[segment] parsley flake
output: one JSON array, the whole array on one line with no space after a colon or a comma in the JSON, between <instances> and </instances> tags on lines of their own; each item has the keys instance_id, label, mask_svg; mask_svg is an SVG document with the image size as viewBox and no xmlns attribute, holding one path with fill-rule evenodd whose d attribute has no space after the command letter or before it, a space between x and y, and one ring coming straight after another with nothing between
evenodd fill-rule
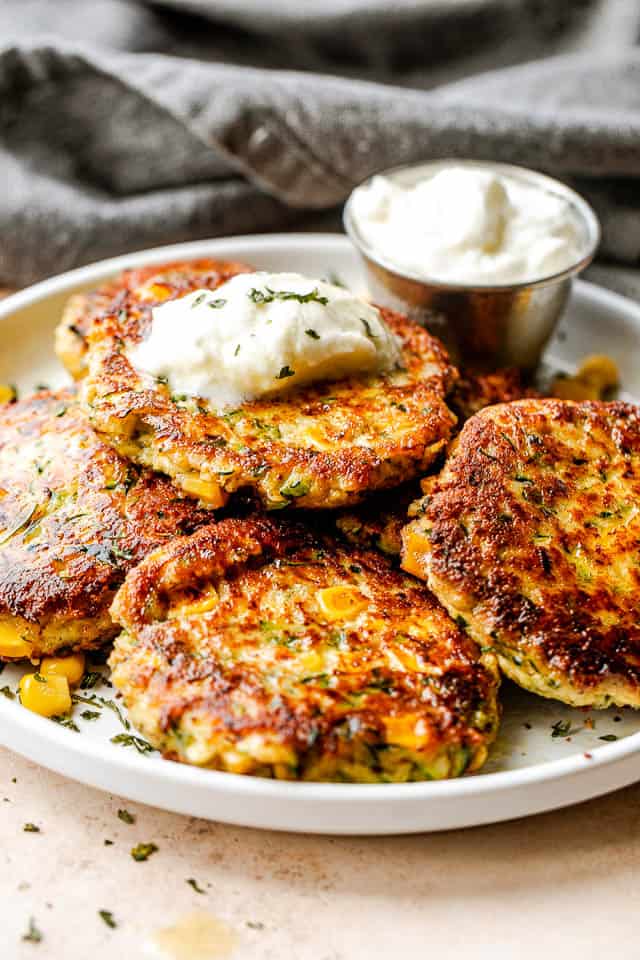
<instances>
[{"instance_id":1,"label":"parsley flake","mask_svg":"<svg viewBox=\"0 0 640 960\"><path fill-rule=\"evenodd\" d=\"M187 878L186 882L199 894L206 894L206 891L198 885L196 879L191 877L192 878Z\"/></svg>"},{"instance_id":2,"label":"parsley flake","mask_svg":"<svg viewBox=\"0 0 640 960\"><path fill-rule=\"evenodd\" d=\"M121 733L111 738L112 743L126 747L132 746L141 754L145 754L153 751L153 746L143 739L133 735L125 733Z\"/></svg>"},{"instance_id":3,"label":"parsley flake","mask_svg":"<svg viewBox=\"0 0 640 960\"><path fill-rule=\"evenodd\" d=\"M130 852L133 859L138 862L146 861L151 855L158 851L157 845L152 842L150 843L140 843L133 847Z\"/></svg>"},{"instance_id":4,"label":"parsley flake","mask_svg":"<svg viewBox=\"0 0 640 960\"><path fill-rule=\"evenodd\" d=\"M248 293L249 300L258 305L267 304L277 300L282 301L289 301L294 300L302 304L312 302L318 303L324 306L328 305L328 298L320 295L317 287L306 294L300 294L293 291L276 291L265 285L264 291L254 288Z\"/></svg>"},{"instance_id":5,"label":"parsley flake","mask_svg":"<svg viewBox=\"0 0 640 960\"><path fill-rule=\"evenodd\" d=\"M30 822L24 823L23 830L24 832L35 833L40 833L40 828L35 824Z\"/></svg>"},{"instance_id":6,"label":"parsley flake","mask_svg":"<svg viewBox=\"0 0 640 960\"><path fill-rule=\"evenodd\" d=\"M305 334L311 338L317 340L321 339L320 335L317 332L317 331L312 328L309 328L305 330Z\"/></svg>"},{"instance_id":7,"label":"parsley flake","mask_svg":"<svg viewBox=\"0 0 640 960\"><path fill-rule=\"evenodd\" d=\"M27 932L23 934L22 939L24 942L39 943L43 940L43 935L36 925L34 917L29 917L29 923Z\"/></svg>"},{"instance_id":8,"label":"parsley flake","mask_svg":"<svg viewBox=\"0 0 640 960\"><path fill-rule=\"evenodd\" d=\"M289 378L295 376L295 371L291 369L288 365L284 365L280 370L279 374L274 378L278 380Z\"/></svg>"},{"instance_id":9,"label":"parsley flake","mask_svg":"<svg viewBox=\"0 0 640 960\"><path fill-rule=\"evenodd\" d=\"M117 926L117 925L112 912L107 910L99 910L98 914L106 925L114 930Z\"/></svg>"},{"instance_id":10,"label":"parsley flake","mask_svg":"<svg viewBox=\"0 0 640 960\"><path fill-rule=\"evenodd\" d=\"M123 822L130 825L134 824L136 820L135 816L125 809L118 809L117 814L118 818Z\"/></svg>"}]
</instances>

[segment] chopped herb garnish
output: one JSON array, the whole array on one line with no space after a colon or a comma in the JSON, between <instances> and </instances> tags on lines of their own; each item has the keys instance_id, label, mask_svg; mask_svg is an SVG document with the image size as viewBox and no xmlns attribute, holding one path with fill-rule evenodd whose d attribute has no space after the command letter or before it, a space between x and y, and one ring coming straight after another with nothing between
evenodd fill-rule
<instances>
[{"instance_id":1,"label":"chopped herb garnish","mask_svg":"<svg viewBox=\"0 0 640 960\"><path fill-rule=\"evenodd\" d=\"M120 820L125 823L131 825L135 823L135 816L125 809L117 809L117 815Z\"/></svg>"},{"instance_id":2,"label":"chopped herb garnish","mask_svg":"<svg viewBox=\"0 0 640 960\"><path fill-rule=\"evenodd\" d=\"M218 309L224 306L227 301L223 297L218 299L214 299L207 302L207 306L213 309Z\"/></svg>"},{"instance_id":3,"label":"chopped herb garnish","mask_svg":"<svg viewBox=\"0 0 640 960\"><path fill-rule=\"evenodd\" d=\"M80 715L82 719L89 721L93 721L98 719L101 715L100 711L84 710Z\"/></svg>"},{"instance_id":4,"label":"chopped herb garnish","mask_svg":"<svg viewBox=\"0 0 640 960\"><path fill-rule=\"evenodd\" d=\"M191 308L194 308L203 302L206 297L206 291L201 293L195 297L191 304Z\"/></svg>"},{"instance_id":5,"label":"chopped herb garnish","mask_svg":"<svg viewBox=\"0 0 640 960\"><path fill-rule=\"evenodd\" d=\"M366 336L370 339L374 340L377 339L376 335L372 331L369 321L365 318L360 318L362 324L365 330Z\"/></svg>"},{"instance_id":6,"label":"chopped herb garnish","mask_svg":"<svg viewBox=\"0 0 640 960\"><path fill-rule=\"evenodd\" d=\"M98 914L107 926L113 929L117 927L117 924L115 920L112 912L107 910L99 910Z\"/></svg>"},{"instance_id":7,"label":"chopped herb garnish","mask_svg":"<svg viewBox=\"0 0 640 960\"><path fill-rule=\"evenodd\" d=\"M104 845L107 846L113 845L114 843L115 842L109 839L105 839L104 841Z\"/></svg>"},{"instance_id":8,"label":"chopped herb garnish","mask_svg":"<svg viewBox=\"0 0 640 960\"><path fill-rule=\"evenodd\" d=\"M320 340L320 336L317 332L317 331L312 328L309 328L305 330L305 334L311 338L316 340Z\"/></svg>"},{"instance_id":9,"label":"chopped herb garnish","mask_svg":"<svg viewBox=\"0 0 640 960\"><path fill-rule=\"evenodd\" d=\"M40 683L47 683L47 678L42 675L38 672L33 673L33 679Z\"/></svg>"},{"instance_id":10,"label":"chopped herb garnish","mask_svg":"<svg viewBox=\"0 0 640 960\"><path fill-rule=\"evenodd\" d=\"M308 493L310 488L308 482L301 480L294 481L290 481L282 487L280 489L280 493L284 496L292 498L302 497Z\"/></svg>"},{"instance_id":11,"label":"chopped herb garnish","mask_svg":"<svg viewBox=\"0 0 640 960\"><path fill-rule=\"evenodd\" d=\"M140 843L133 847L130 852L133 859L138 862L146 861L151 855L158 851L157 845L151 842L152 843Z\"/></svg>"},{"instance_id":12,"label":"chopped herb garnish","mask_svg":"<svg viewBox=\"0 0 640 960\"><path fill-rule=\"evenodd\" d=\"M239 342L236 347L234 352L234 356L238 356L240 352L241 348L241 344Z\"/></svg>"},{"instance_id":13,"label":"chopped herb garnish","mask_svg":"<svg viewBox=\"0 0 640 960\"><path fill-rule=\"evenodd\" d=\"M599 737L598 739L602 741L608 742L612 742L617 741L618 737L616 735L612 734L607 734Z\"/></svg>"},{"instance_id":14,"label":"chopped herb garnish","mask_svg":"<svg viewBox=\"0 0 640 960\"><path fill-rule=\"evenodd\" d=\"M40 828L32 822L28 822L24 824L23 829L24 832L35 833L40 833Z\"/></svg>"},{"instance_id":15,"label":"chopped herb garnish","mask_svg":"<svg viewBox=\"0 0 640 960\"><path fill-rule=\"evenodd\" d=\"M143 739L139 737L129 734L121 733L111 738L111 742L126 747L133 747L141 754L145 754L154 750L153 746Z\"/></svg>"},{"instance_id":16,"label":"chopped herb garnish","mask_svg":"<svg viewBox=\"0 0 640 960\"><path fill-rule=\"evenodd\" d=\"M96 671L87 671L83 676L80 685L80 689L92 689L99 683L102 681L102 674Z\"/></svg>"},{"instance_id":17,"label":"chopped herb garnish","mask_svg":"<svg viewBox=\"0 0 640 960\"><path fill-rule=\"evenodd\" d=\"M204 894L207 892L199 886L195 878L187 878L186 882L199 894Z\"/></svg>"},{"instance_id":18,"label":"chopped herb garnish","mask_svg":"<svg viewBox=\"0 0 640 960\"><path fill-rule=\"evenodd\" d=\"M276 300L285 301L294 300L302 304L311 302L315 302L326 306L328 302L328 298L319 295L318 287L306 294L300 294L293 291L276 291L265 285L264 291L254 288L248 293L249 300L258 305L270 303Z\"/></svg>"},{"instance_id":19,"label":"chopped herb garnish","mask_svg":"<svg viewBox=\"0 0 640 960\"><path fill-rule=\"evenodd\" d=\"M55 716L50 719L62 726L75 732L80 732L79 728L75 722L70 717L62 716Z\"/></svg>"},{"instance_id":20,"label":"chopped herb garnish","mask_svg":"<svg viewBox=\"0 0 640 960\"><path fill-rule=\"evenodd\" d=\"M246 921L246 926L251 929L260 931L264 929L264 923L260 922L250 921Z\"/></svg>"},{"instance_id":21,"label":"chopped herb garnish","mask_svg":"<svg viewBox=\"0 0 640 960\"><path fill-rule=\"evenodd\" d=\"M274 378L278 380L289 378L295 376L295 371L291 369L288 365L284 365L280 370L279 374Z\"/></svg>"},{"instance_id":22,"label":"chopped herb garnish","mask_svg":"<svg viewBox=\"0 0 640 960\"><path fill-rule=\"evenodd\" d=\"M56 410L55 415L58 418L62 417L66 413L68 408L66 405L62 405Z\"/></svg>"},{"instance_id":23,"label":"chopped herb garnish","mask_svg":"<svg viewBox=\"0 0 640 960\"><path fill-rule=\"evenodd\" d=\"M43 940L43 935L36 925L34 918L30 916L27 933L23 934L22 939L24 942L39 943Z\"/></svg>"},{"instance_id":24,"label":"chopped herb garnish","mask_svg":"<svg viewBox=\"0 0 640 960\"><path fill-rule=\"evenodd\" d=\"M552 725L552 738L568 737L572 732L578 732L571 729L571 725L569 720L559 720Z\"/></svg>"},{"instance_id":25,"label":"chopped herb garnish","mask_svg":"<svg viewBox=\"0 0 640 960\"><path fill-rule=\"evenodd\" d=\"M112 554L117 558L121 559L130 560L134 558L134 555L130 551L122 550L118 547L114 545L111 549Z\"/></svg>"},{"instance_id":26,"label":"chopped herb garnish","mask_svg":"<svg viewBox=\"0 0 640 960\"><path fill-rule=\"evenodd\" d=\"M3 686L5 687L0 688L0 693L8 699L13 700L15 699L15 694L8 685Z\"/></svg>"}]
</instances>

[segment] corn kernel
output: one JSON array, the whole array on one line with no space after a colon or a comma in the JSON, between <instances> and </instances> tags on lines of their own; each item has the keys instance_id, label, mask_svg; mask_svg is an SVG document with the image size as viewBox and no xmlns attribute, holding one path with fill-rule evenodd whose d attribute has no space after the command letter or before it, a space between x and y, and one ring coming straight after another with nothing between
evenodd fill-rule
<instances>
[{"instance_id":1,"label":"corn kernel","mask_svg":"<svg viewBox=\"0 0 640 960\"><path fill-rule=\"evenodd\" d=\"M327 619L332 620L348 619L356 615L368 606L368 601L357 588L346 586L333 586L319 591L317 599L322 612Z\"/></svg>"},{"instance_id":2,"label":"corn kernel","mask_svg":"<svg viewBox=\"0 0 640 960\"><path fill-rule=\"evenodd\" d=\"M27 658L31 656L32 644L25 640L14 624L6 623L0 623L0 657L13 658Z\"/></svg>"},{"instance_id":3,"label":"corn kernel","mask_svg":"<svg viewBox=\"0 0 640 960\"><path fill-rule=\"evenodd\" d=\"M415 750L419 750L425 747L431 738L430 731L423 718L413 715L408 716L388 717L384 720L387 742Z\"/></svg>"},{"instance_id":4,"label":"corn kernel","mask_svg":"<svg viewBox=\"0 0 640 960\"><path fill-rule=\"evenodd\" d=\"M332 441L326 434L323 428L317 424L313 424L306 428L304 432L306 439L316 448L322 450L331 450L335 445L335 441Z\"/></svg>"},{"instance_id":5,"label":"corn kernel","mask_svg":"<svg viewBox=\"0 0 640 960\"><path fill-rule=\"evenodd\" d=\"M173 617L190 616L208 612L216 607L219 601L219 598L215 588L211 587L198 601L181 605L172 610L170 615Z\"/></svg>"},{"instance_id":6,"label":"corn kernel","mask_svg":"<svg viewBox=\"0 0 640 960\"><path fill-rule=\"evenodd\" d=\"M83 653L76 653L72 655L64 657L47 657L42 660L39 669L39 673L45 677L56 676L61 676L67 679L69 686L73 687L79 684L84 674L85 668L85 657Z\"/></svg>"},{"instance_id":7,"label":"corn kernel","mask_svg":"<svg viewBox=\"0 0 640 960\"><path fill-rule=\"evenodd\" d=\"M215 509L224 506L228 498L217 482L208 480L203 480L198 477L189 475L183 475L177 478L183 490L187 493L197 497L211 507Z\"/></svg>"},{"instance_id":8,"label":"corn kernel","mask_svg":"<svg viewBox=\"0 0 640 960\"><path fill-rule=\"evenodd\" d=\"M575 375L570 377L559 377L554 380L551 389L552 395L561 399L572 400L601 400L607 391L617 386L619 382L619 373L616 363L609 357L605 355L590 355L584 359Z\"/></svg>"},{"instance_id":9,"label":"corn kernel","mask_svg":"<svg viewBox=\"0 0 640 960\"><path fill-rule=\"evenodd\" d=\"M578 371L577 377L604 392L608 389L616 387L619 382L619 372L616 363L609 357L605 355L590 355L583 360Z\"/></svg>"},{"instance_id":10,"label":"corn kernel","mask_svg":"<svg viewBox=\"0 0 640 960\"><path fill-rule=\"evenodd\" d=\"M151 301L162 301L167 299L171 296L172 289L169 285L151 280L138 289L138 295L141 300L146 302Z\"/></svg>"},{"instance_id":11,"label":"corn kernel","mask_svg":"<svg viewBox=\"0 0 640 960\"><path fill-rule=\"evenodd\" d=\"M17 399L17 392L15 386L8 384L0 384L0 404L11 403Z\"/></svg>"},{"instance_id":12,"label":"corn kernel","mask_svg":"<svg viewBox=\"0 0 640 960\"><path fill-rule=\"evenodd\" d=\"M25 674L19 682L20 699L23 706L33 712L46 717L60 716L70 712L72 704L67 677L54 675L47 677L43 677L39 674Z\"/></svg>"}]
</instances>

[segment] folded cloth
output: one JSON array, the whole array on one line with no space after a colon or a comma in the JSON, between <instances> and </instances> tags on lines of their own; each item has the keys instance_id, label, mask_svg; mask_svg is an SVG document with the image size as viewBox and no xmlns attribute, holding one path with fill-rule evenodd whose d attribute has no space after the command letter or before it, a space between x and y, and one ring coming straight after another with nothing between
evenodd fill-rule
<instances>
[{"instance_id":1,"label":"folded cloth","mask_svg":"<svg viewBox=\"0 0 640 960\"><path fill-rule=\"evenodd\" d=\"M190 239L303 225L323 211L335 213L353 186L374 171L398 163L449 156L501 159L539 168L573 183L590 198L604 221L603 255L633 265L640 255L640 52L633 49L608 55L573 54L476 76L428 91L308 73L255 69L154 53L124 52L126 32L112 28L105 46L65 40L54 25L50 37L27 39L19 29L0 34L0 135L0 284L17 286L92 260L142 247ZM144 16L148 11L119 2L122 15ZM139 35L135 50L148 49Z\"/></svg>"}]
</instances>

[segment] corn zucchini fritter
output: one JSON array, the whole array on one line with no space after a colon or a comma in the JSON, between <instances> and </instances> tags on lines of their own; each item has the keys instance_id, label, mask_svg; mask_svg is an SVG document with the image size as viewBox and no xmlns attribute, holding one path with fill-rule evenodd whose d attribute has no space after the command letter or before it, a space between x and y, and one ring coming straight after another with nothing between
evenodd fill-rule
<instances>
[{"instance_id":1,"label":"corn zucchini fritter","mask_svg":"<svg viewBox=\"0 0 640 960\"><path fill-rule=\"evenodd\" d=\"M131 322L125 312L96 320L89 338L89 373L83 382L82 400L95 428L131 460L169 474L182 489L214 508L224 505L230 493L246 488L254 489L267 509L337 507L359 502L368 491L392 487L424 471L447 441L456 420L442 399L458 376L441 344L414 322L383 309L384 320L400 340L404 368L393 372L315 384L275 399L255 400L223 415L204 399L172 396L166 384L134 370L124 350L144 337L144 323Z\"/></svg>"},{"instance_id":2,"label":"corn zucchini fritter","mask_svg":"<svg viewBox=\"0 0 640 960\"><path fill-rule=\"evenodd\" d=\"M466 423L440 476L433 481L424 499L412 509L417 518L404 530L403 567L426 581L453 617L461 618L477 643L496 652L503 672L522 686L538 694L579 706L605 707L611 704L640 706L640 410L632 404L531 399L487 408Z\"/></svg>"},{"instance_id":3,"label":"corn zucchini fritter","mask_svg":"<svg viewBox=\"0 0 640 960\"><path fill-rule=\"evenodd\" d=\"M382 556L316 539L309 528L268 517L213 523L152 553L127 578L112 606L113 618L125 627L111 654L112 681L122 693L133 723L166 757L211 768L288 779L363 781L405 781L451 777L480 768L496 732L498 717L495 658L481 657L474 642L462 633L421 583L391 568Z\"/></svg>"},{"instance_id":4,"label":"corn zucchini fritter","mask_svg":"<svg viewBox=\"0 0 640 960\"><path fill-rule=\"evenodd\" d=\"M109 605L126 572L154 548L181 532L190 532L208 516L191 500L182 496L163 478L131 465L95 436L70 390L57 393L44 392L0 409L0 659L38 658L61 649L82 650L97 647L116 632L109 615Z\"/></svg>"},{"instance_id":5,"label":"corn zucchini fritter","mask_svg":"<svg viewBox=\"0 0 640 960\"><path fill-rule=\"evenodd\" d=\"M106 313L126 312L129 323L148 322L152 307L166 300L176 298L199 288L215 289L235 274L253 269L241 263L205 259L162 264L123 271L120 275L89 292L75 294L69 299L55 334L55 347L58 358L76 380L86 375L87 336L95 319Z\"/></svg>"}]
</instances>

